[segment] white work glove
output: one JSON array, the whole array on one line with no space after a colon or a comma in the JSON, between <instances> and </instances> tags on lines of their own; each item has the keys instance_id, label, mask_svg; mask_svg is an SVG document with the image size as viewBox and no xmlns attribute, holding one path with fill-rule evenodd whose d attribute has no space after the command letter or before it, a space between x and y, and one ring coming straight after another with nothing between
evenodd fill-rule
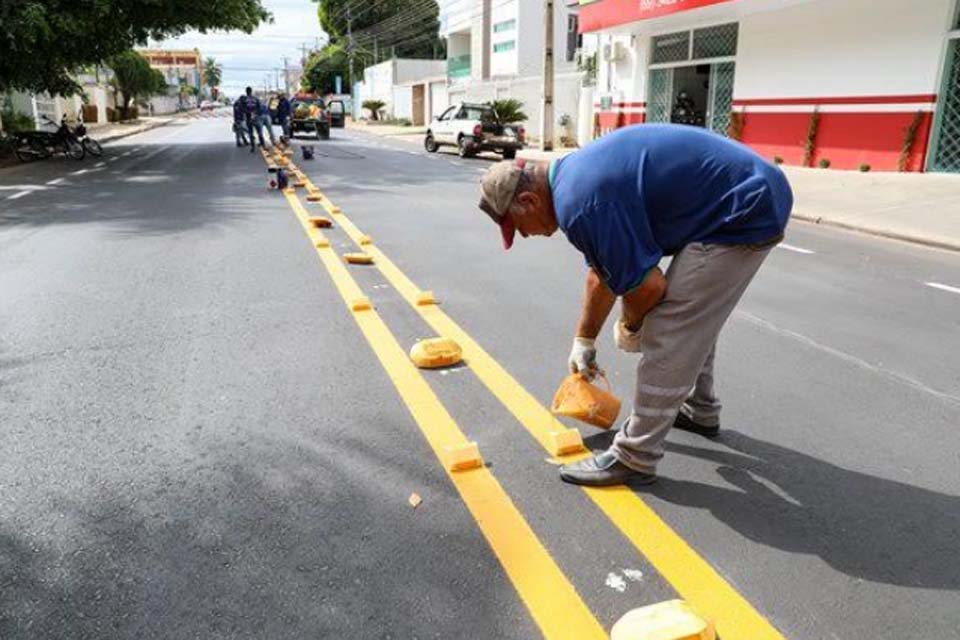
<instances>
[{"instance_id":1,"label":"white work glove","mask_svg":"<svg viewBox=\"0 0 960 640\"><path fill-rule=\"evenodd\" d=\"M641 330L631 331L627 328L622 318L616 324L614 332L616 346L624 352L633 353L641 353Z\"/></svg>"},{"instance_id":2,"label":"white work glove","mask_svg":"<svg viewBox=\"0 0 960 640\"><path fill-rule=\"evenodd\" d=\"M592 381L599 371L596 360L597 358L597 353L595 345L595 340L581 337L575 337L569 359L569 365L571 373L578 373Z\"/></svg>"}]
</instances>

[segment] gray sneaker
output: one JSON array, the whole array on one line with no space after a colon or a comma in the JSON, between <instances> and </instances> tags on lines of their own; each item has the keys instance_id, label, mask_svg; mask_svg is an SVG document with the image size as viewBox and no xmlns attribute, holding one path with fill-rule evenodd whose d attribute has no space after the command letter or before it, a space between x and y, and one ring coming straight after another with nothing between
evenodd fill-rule
<instances>
[{"instance_id":1,"label":"gray sneaker","mask_svg":"<svg viewBox=\"0 0 960 640\"><path fill-rule=\"evenodd\" d=\"M585 486L611 486L625 484L650 484L656 481L657 476L654 474L639 472L628 467L617 460L613 453L608 450L591 458L565 465L560 468L561 479L568 483Z\"/></svg>"}]
</instances>

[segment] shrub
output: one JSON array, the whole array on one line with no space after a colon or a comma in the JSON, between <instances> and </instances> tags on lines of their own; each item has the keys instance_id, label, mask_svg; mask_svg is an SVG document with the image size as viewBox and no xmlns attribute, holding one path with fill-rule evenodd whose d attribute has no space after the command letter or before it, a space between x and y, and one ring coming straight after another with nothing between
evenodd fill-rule
<instances>
[{"instance_id":1,"label":"shrub","mask_svg":"<svg viewBox=\"0 0 960 640\"><path fill-rule=\"evenodd\" d=\"M898 171L903 172L908 171L911 154L918 135L920 127L924 120L925 116L924 112L918 111L915 116L910 125L906 130L901 152L898 161Z\"/></svg>"},{"instance_id":2,"label":"shrub","mask_svg":"<svg viewBox=\"0 0 960 640\"><path fill-rule=\"evenodd\" d=\"M730 121L727 134L729 138L737 141L742 142L746 118L746 114L739 111L733 111L730 115ZM777 164L782 164L782 160Z\"/></svg>"},{"instance_id":3,"label":"shrub","mask_svg":"<svg viewBox=\"0 0 960 640\"><path fill-rule=\"evenodd\" d=\"M811 116L804 147L805 152L803 166L807 167L811 166L816 149L816 145L821 116L818 108L815 108Z\"/></svg>"},{"instance_id":4,"label":"shrub","mask_svg":"<svg viewBox=\"0 0 960 640\"><path fill-rule=\"evenodd\" d=\"M31 131L35 129L35 123L30 117L22 113L5 109L2 113L3 130L8 133L14 133L24 131Z\"/></svg>"},{"instance_id":5,"label":"shrub","mask_svg":"<svg viewBox=\"0 0 960 640\"><path fill-rule=\"evenodd\" d=\"M864 172L864 173L872 171L871 170L871 165L866 163L862 163L859 167L860 172Z\"/></svg>"},{"instance_id":6,"label":"shrub","mask_svg":"<svg viewBox=\"0 0 960 640\"><path fill-rule=\"evenodd\" d=\"M827 169L831 166L831 162L828 158L823 158L818 162L818 166L823 169Z\"/></svg>"},{"instance_id":7,"label":"shrub","mask_svg":"<svg viewBox=\"0 0 960 640\"><path fill-rule=\"evenodd\" d=\"M513 98L507 98L509 99L495 100L487 103L496 111L498 116L503 124L510 124L528 121L528 116L523 111L523 102Z\"/></svg>"},{"instance_id":8,"label":"shrub","mask_svg":"<svg viewBox=\"0 0 960 640\"><path fill-rule=\"evenodd\" d=\"M386 105L385 101L373 99L374 100L366 100L362 102L362 108L367 109L371 114L371 119L375 121L380 120L380 113Z\"/></svg>"}]
</instances>

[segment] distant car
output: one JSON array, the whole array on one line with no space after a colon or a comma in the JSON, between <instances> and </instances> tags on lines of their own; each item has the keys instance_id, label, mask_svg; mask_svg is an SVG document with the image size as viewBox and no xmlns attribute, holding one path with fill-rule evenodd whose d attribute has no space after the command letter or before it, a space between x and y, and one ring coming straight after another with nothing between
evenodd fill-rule
<instances>
[{"instance_id":1,"label":"distant car","mask_svg":"<svg viewBox=\"0 0 960 640\"><path fill-rule=\"evenodd\" d=\"M211 111L215 109L219 106L221 106L217 103L209 100L203 100L200 105L200 111Z\"/></svg>"},{"instance_id":2,"label":"distant car","mask_svg":"<svg viewBox=\"0 0 960 640\"><path fill-rule=\"evenodd\" d=\"M443 145L457 146L460 156L466 158L482 151L492 151L501 154L504 159L514 159L516 152L525 147L525 129L519 125L504 125L491 105L471 103L458 103L449 108L433 120L425 136L424 145L428 152L434 153Z\"/></svg>"}]
</instances>

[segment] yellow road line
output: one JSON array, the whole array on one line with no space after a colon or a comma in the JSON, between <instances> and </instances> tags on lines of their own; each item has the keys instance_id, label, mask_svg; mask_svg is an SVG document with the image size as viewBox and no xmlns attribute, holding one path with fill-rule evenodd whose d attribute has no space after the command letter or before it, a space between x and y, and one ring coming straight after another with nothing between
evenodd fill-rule
<instances>
[{"instance_id":1,"label":"yellow road line","mask_svg":"<svg viewBox=\"0 0 960 640\"><path fill-rule=\"evenodd\" d=\"M486 467L472 470L447 473L506 572L522 600L546 638L605 639L607 634L496 479ZM467 439L376 311L370 310L353 312L354 318L437 457L442 461L446 447L465 444ZM286 198L299 219L348 308L353 300L364 294L334 250L329 247L316 247L320 236L307 220L309 216L296 194L286 194Z\"/></svg>"},{"instance_id":2,"label":"yellow road line","mask_svg":"<svg viewBox=\"0 0 960 640\"><path fill-rule=\"evenodd\" d=\"M704 615L714 620L720 635L726 640L784 640L784 636L652 509L631 489L622 486L611 488L582 488L607 517L672 586L678 594ZM437 305L418 306L415 300L420 290L376 245L364 245L363 249L375 257L375 265L402 296L438 334L456 340L462 347L465 363L504 406L547 451L551 451L550 432L567 428ZM336 221L357 244L362 233L345 215L339 214ZM589 457L589 452L564 457L565 462Z\"/></svg>"}]
</instances>

